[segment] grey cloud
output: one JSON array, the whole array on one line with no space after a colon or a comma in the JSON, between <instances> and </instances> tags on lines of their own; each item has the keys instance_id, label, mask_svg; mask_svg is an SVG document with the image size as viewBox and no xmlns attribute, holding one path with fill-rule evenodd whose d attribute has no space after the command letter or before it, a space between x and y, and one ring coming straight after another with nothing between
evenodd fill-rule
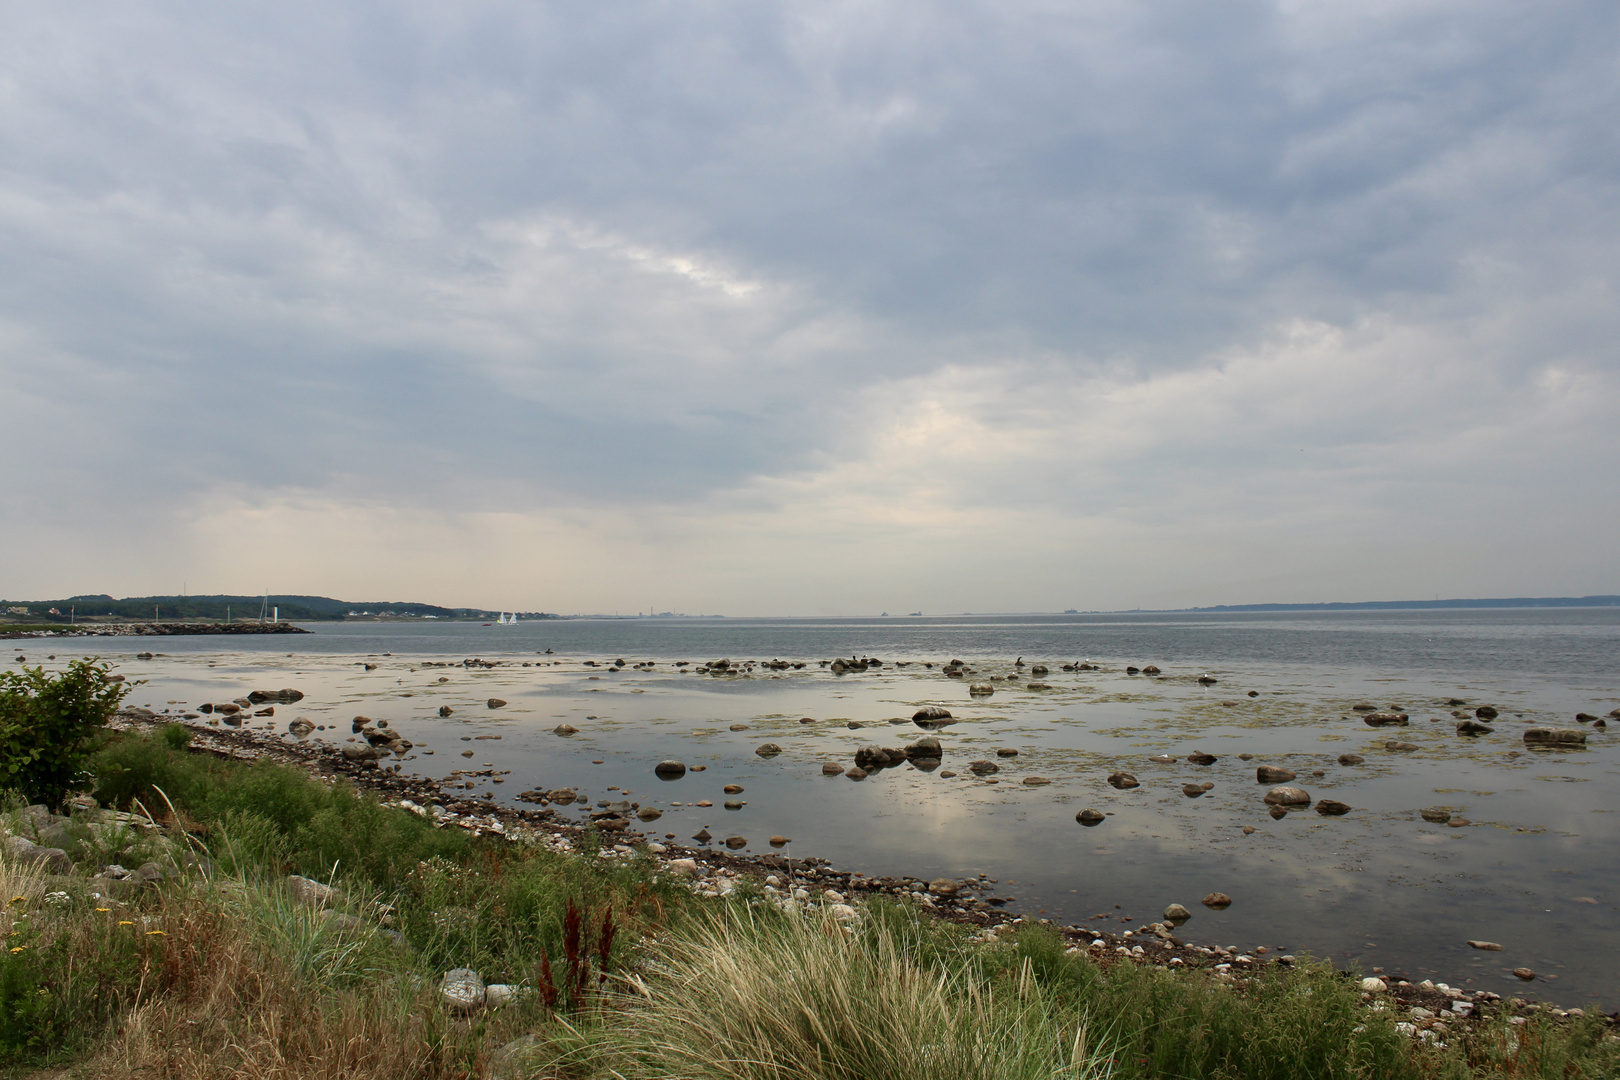
<instances>
[{"instance_id":1,"label":"grey cloud","mask_svg":"<svg viewBox=\"0 0 1620 1080\"><path fill-rule=\"evenodd\" d=\"M0 393L29 405L14 431L54 450L0 491L41 504L69 489L132 506L196 497L215 487L321 491L435 506L548 505L548 498L665 506L864 460L869 440L952 379L1020 389L967 402L963 415L1045 447L1019 468L1061 486L1066 512L1128 507L1148 476L1261 481L1278 440L1333 457L1327 498L1353 507L1370 496L1338 470L1369 445L1427 446L1433 415L1468 409L1468 427L1507 420L1549 366L1605 374L1616 369L1612 255L1620 235L1614 56L1620 16L1603 2L1343 4L723 4L525 5L293 3L272 8L11 4L0 60ZM1098 465L1067 435L1077 393L1217 367L1300 320L1352 328L1370 319L1433 330L1437 352L1392 362L1433 371L1417 398L1361 384L1353 436L1285 386L1193 433ZM974 501L1019 506L1042 497L990 471ZM1298 394L1336 392L1315 373Z\"/></svg>"}]
</instances>

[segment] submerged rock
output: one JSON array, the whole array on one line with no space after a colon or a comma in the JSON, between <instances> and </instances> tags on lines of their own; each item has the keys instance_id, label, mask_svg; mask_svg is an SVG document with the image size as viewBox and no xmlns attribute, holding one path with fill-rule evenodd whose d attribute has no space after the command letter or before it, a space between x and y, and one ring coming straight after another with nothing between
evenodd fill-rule
<instances>
[{"instance_id":1,"label":"submerged rock","mask_svg":"<svg viewBox=\"0 0 1620 1080\"><path fill-rule=\"evenodd\" d=\"M1296 775L1293 771L1282 767L1265 765L1256 769L1257 782L1273 784L1286 783L1295 779Z\"/></svg>"},{"instance_id":2,"label":"submerged rock","mask_svg":"<svg viewBox=\"0 0 1620 1080\"><path fill-rule=\"evenodd\" d=\"M782 753L782 748L776 744L772 743L765 743L755 749L756 755L763 757L772 757Z\"/></svg>"},{"instance_id":3,"label":"submerged rock","mask_svg":"<svg viewBox=\"0 0 1620 1080\"><path fill-rule=\"evenodd\" d=\"M1365 760L1362 756L1352 753L1340 754L1337 760L1340 765L1346 766L1350 766L1362 764Z\"/></svg>"},{"instance_id":4,"label":"submerged rock","mask_svg":"<svg viewBox=\"0 0 1620 1080\"><path fill-rule=\"evenodd\" d=\"M1128 772L1117 772L1107 777L1107 782L1117 789L1123 790L1132 789L1140 786L1136 777Z\"/></svg>"},{"instance_id":5,"label":"submerged rock","mask_svg":"<svg viewBox=\"0 0 1620 1080\"><path fill-rule=\"evenodd\" d=\"M1352 808L1347 804L1336 800L1325 799L1317 802L1315 808L1319 814L1327 816L1341 816L1349 812Z\"/></svg>"},{"instance_id":6,"label":"submerged rock","mask_svg":"<svg viewBox=\"0 0 1620 1080\"><path fill-rule=\"evenodd\" d=\"M1580 729L1533 727L1525 730L1523 734L1523 742L1528 745L1574 745L1585 746L1587 739L1587 733Z\"/></svg>"}]
</instances>

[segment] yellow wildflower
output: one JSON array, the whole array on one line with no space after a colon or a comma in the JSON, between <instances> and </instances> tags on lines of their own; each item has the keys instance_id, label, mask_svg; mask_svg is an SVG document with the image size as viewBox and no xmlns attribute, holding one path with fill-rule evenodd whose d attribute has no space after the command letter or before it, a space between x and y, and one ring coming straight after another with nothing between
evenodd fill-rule
<instances>
[{"instance_id":1,"label":"yellow wildflower","mask_svg":"<svg viewBox=\"0 0 1620 1080\"><path fill-rule=\"evenodd\" d=\"M159 930L153 930L146 932L147 936L166 936L166 932Z\"/></svg>"},{"instance_id":2,"label":"yellow wildflower","mask_svg":"<svg viewBox=\"0 0 1620 1080\"><path fill-rule=\"evenodd\" d=\"M18 946L10 949L11 954L16 955L26 950L26 946Z\"/></svg>"},{"instance_id":3,"label":"yellow wildflower","mask_svg":"<svg viewBox=\"0 0 1620 1080\"><path fill-rule=\"evenodd\" d=\"M112 910L109 908L99 907L94 910L100 913L108 913Z\"/></svg>"},{"instance_id":4,"label":"yellow wildflower","mask_svg":"<svg viewBox=\"0 0 1620 1080\"><path fill-rule=\"evenodd\" d=\"M116 925L123 926L132 926L135 924L131 921L119 921Z\"/></svg>"}]
</instances>

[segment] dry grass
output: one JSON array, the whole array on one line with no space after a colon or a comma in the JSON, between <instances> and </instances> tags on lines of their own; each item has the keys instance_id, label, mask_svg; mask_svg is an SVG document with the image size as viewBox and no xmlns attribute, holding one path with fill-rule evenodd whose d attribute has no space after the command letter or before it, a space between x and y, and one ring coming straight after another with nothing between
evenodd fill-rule
<instances>
[{"instance_id":1,"label":"dry grass","mask_svg":"<svg viewBox=\"0 0 1620 1080\"><path fill-rule=\"evenodd\" d=\"M524 1018L470 1025L441 1011L430 981L412 977L403 968L367 967L364 960L377 954L368 947L354 949L348 935L311 929L319 914L287 912L278 893L238 885L234 888L171 898L155 918L165 935L160 962L102 1050L85 1067L88 1075L112 1078L160 1077L190 1080L455 1080L476 1075L481 1046Z\"/></svg>"},{"instance_id":2,"label":"dry grass","mask_svg":"<svg viewBox=\"0 0 1620 1080\"><path fill-rule=\"evenodd\" d=\"M45 892L43 876L36 864L25 864L0 849L0 937L9 937L14 929L17 918L24 912L37 906Z\"/></svg>"},{"instance_id":3,"label":"dry grass","mask_svg":"<svg viewBox=\"0 0 1620 1080\"><path fill-rule=\"evenodd\" d=\"M689 1078L693 1080L934 1080L945 1075L960 1080L1080 1080L1108 1075L1107 1059L1080 1011L1063 1005L1042 989L1029 966L996 984L971 965L945 967L923 963L904 939L880 927L858 940L832 917L758 918L744 911L706 921L664 944L658 964L646 979L633 979L606 1029L612 1075L628 1078Z\"/></svg>"}]
</instances>

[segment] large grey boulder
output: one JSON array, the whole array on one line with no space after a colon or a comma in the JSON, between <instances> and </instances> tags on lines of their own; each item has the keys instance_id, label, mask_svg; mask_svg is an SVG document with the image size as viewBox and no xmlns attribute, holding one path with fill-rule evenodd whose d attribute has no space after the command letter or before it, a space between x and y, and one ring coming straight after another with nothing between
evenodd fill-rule
<instances>
[{"instance_id":1,"label":"large grey boulder","mask_svg":"<svg viewBox=\"0 0 1620 1080\"><path fill-rule=\"evenodd\" d=\"M63 849L48 847L42 847L24 837L12 836L5 838L2 845L8 854L19 862L38 866L47 873L64 874L71 872L73 863L71 859Z\"/></svg>"},{"instance_id":2,"label":"large grey boulder","mask_svg":"<svg viewBox=\"0 0 1620 1080\"><path fill-rule=\"evenodd\" d=\"M338 891L333 887L299 875L289 875L286 880L289 894L296 902L315 907L323 907L333 904L338 898Z\"/></svg>"}]
</instances>

